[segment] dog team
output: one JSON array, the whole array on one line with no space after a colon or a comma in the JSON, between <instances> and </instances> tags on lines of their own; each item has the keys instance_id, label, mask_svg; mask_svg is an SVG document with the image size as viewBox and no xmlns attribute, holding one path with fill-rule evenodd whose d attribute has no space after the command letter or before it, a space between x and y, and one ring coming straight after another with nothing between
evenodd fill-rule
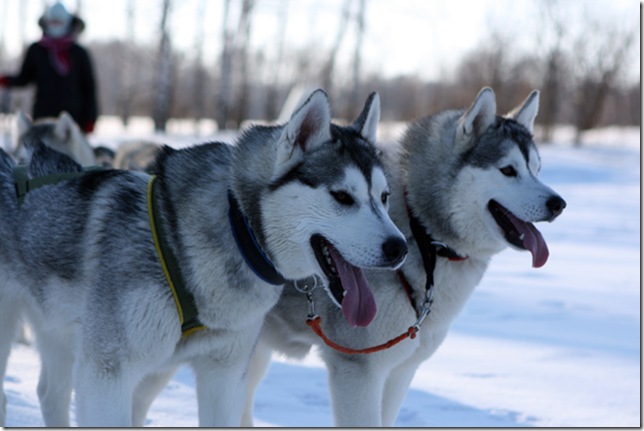
<instances>
[{"instance_id":1,"label":"dog team","mask_svg":"<svg viewBox=\"0 0 644 431\"><path fill-rule=\"evenodd\" d=\"M484 87L468 108L442 111L411 123L398 142L379 144L380 97L373 92L351 125L332 123L330 103L324 90L313 91L284 124L252 126L242 131L234 144L210 142L178 150L163 146L153 149L154 161L147 170L90 168L97 160L72 119L65 115L47 122L32 122L21 114L18 151L12 156L0 151L0 375L4 378L12 343L24 320L32 327L42 365L37 390L45 426L70 427L70 404L74 393L77 424L84 427L143 426L149 407L181 364L189 364L195 373L200 427L252 426L254 394L275 351L299 359L316 346L327 367L335 426L393 426L417 368L439 348L453 321L484 274L492 257L507 247L531 252L533 268L545 265L550 252L535 223L554 220L567 205L557 193L539 180L540 158L532 136L540 97L536 90L508 114L498 115L494 90ZM0 426L5 424L7 405L4 393L0 390Z\"/></svg>"}]
</instances>

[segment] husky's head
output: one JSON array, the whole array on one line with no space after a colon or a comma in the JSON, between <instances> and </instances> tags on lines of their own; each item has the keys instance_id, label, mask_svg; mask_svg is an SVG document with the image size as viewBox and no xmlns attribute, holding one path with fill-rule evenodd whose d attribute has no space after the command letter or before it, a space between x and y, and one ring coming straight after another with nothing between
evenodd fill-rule
<instances>
[{"instance_id":1,"label":"husky's head","mask_svg":"<svg viewBox=\"0 0 644 431\"><path fill-rule=\"evenodd\" d=\"M33 121L22 112L18 112L18 145L14 154L17 159L24 161L29 160L36 142L41 142L57 151L70 157L82 165L93 165L97 163L92 149L79 127L68 113L63 111L57 118L44 118Z\"/></svg>"},{"instance_id":2,"label":"husky's head","mask_svg":"<svg viewBox=\"0 0 644 431\"><path fill-rule=\"evenodd\" d=\"M505 116L497 116L494 92L489 88L483 88L469 109L464 111L450 111L426 122L423 126L434 129L432 138L440 143L424 150L426 152L435 151L432 164L424 167L425 171L435 167L437 172L429 172L425 190L414 187L414 209L420 208L422 221L431 226L439 240L449 242L464 254L493 254L508 246L531 252L533 267L541 267L546 263L549 254L545 239L532 223L553 220L565 209L566 203L559 195L539 180L540 158L532 137L534 121L538 110L538 91L533 91L525 101Z\"/></svg>"},{"instance_id":3,"label":"husky's head","mask_svg":"<svg viewBox=\"0 0 644 431\"><path fill-rule=\"evenodd\" d=\"M276 266L285 278L298 279L315 274L322 276L333 300L341 306L349 324L364 326L370 323L376 312L375 300L362 272L362 268L398 268L407 254L407 246L403 236L388 216L389 187L374 143L380 114L379 97L375 92L368 98L363 111L351 125L343 127L331 123L329 103L325 92L318 90L295 112L290 120L282 129L277 146L277 156L268 190L262 198L263 231Z\"/></svg>"}]
</instances>

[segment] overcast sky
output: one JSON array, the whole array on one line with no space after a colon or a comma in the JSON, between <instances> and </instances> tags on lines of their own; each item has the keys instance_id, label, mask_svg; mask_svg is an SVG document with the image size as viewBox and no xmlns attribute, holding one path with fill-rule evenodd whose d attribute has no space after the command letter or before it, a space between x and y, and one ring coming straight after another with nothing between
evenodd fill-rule
<instances>
[{"instance_id":1,"label":"overcast sky","mask_svg":"<svg viewBox=\"0 0 644 431\"><path fill-rule=\"evenodd\" d=\"M519 47L532 48L539 33L539 11L534 0L367 0L366 32L363 48L365 69L379 71L382 75L417 74L425 78L436 78L452 68L464 53L479 46L492 29L501 27ZM311 47L328 51L336 35L344 0L257 0L256 16L252 32L252 44L262 49L268 56L275 55L281 15L287 8L286 40L290 46ZM189 54L195 45L198 17L202 17L206 36L205 49L207 61L213 61L220 51L220 39L224 0L175 0L171 24L171 35L175 47ZM74 12L79 6L87 25L81 41L105 40L126 37L126 0L64 0L65 4ZM0 0L0 42L10 54L20 53L21 32L29 43L41 36L36 22L48 0ZM569 11L570 25L574 27L584 13L596 14L621 20L635 19L639 21L639 3L634 0L562 0ZM136 0L136 39L142 42L156 43L156 30L159 21L161 0ZM348 63L354 48L354 26L349 26L341 57ZM632 76L639 76L639 61L633 61ZM233 1L233 23L240 1ZM0 73L7 72L0 64Z\"/></svg>"}]
</instances>

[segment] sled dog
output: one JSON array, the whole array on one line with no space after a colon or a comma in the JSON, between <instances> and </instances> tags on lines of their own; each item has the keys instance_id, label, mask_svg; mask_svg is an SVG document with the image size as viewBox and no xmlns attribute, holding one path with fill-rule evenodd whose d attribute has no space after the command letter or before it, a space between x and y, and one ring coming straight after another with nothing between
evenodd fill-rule
<instances>
[{"instance_id":1,"label":"sled dog","mask_svg":"<svg viewBox=\"0 0 644 431\"><path fill-rule=\"evenodd\" d=\"M327 299L317 291L312 293L316 312L320 315L322 332L334 343L356 349L376 346L403 335L411 327L418 331L414 339L405 339L389 349L369 354L348 354L330 348L305 325L307 300L285 288L277 305L267 316L251 365L249 380L250 384L243 425L251 426L253 394L270 361L272 351L299 358L307 354L312 345L319 346L321 357L327 366L335 425L342 427L365 426L393 426L410 383L419 364L431 356L446 337L450 325L482 277L493 255L508 247L530 251L534 268L544 265L548 257L547 243L533 223L554 220L566 206L562 198L538 179L540 159L532 137L534 120L538 110L538 92L534 90L523 103L506 116L497 116L495 95L491 88L483 88L468 110L450 110L418 120L409 126L400 143L385 147L385 163L392 192L390 215L409 242L409 256L399 271L367 270L368 279L374 288L379 311L373 323L365 328L351 328Z\"/></svg>"},{"instance_id":2,"label":"sled dog","mask_svg":"<svg viewBox=\"0 0 644 431\"><path fill-rule=\"evenodd\" d=\"M17 160L28 161L30 156L32 143L39 141L62 153L67 155L77 162L84 166L96 165L97 161L94 150L83 134L79 127L68 113L64 111L56 118L44 118L33 121L21 111L17 113L18 136L18 143L13 155Z\"/></svg>"},{"instance_id":3,"label":"sled dog","mask_svg":"<svg viewBox=\"0 0 644 431\"><path fill-rule=\"evenodd\" d=\"M21 285L29 292L27 314L33 326L43 364L38 390L46 426L68 426L70 395L75 388L76 415L79 426L142 426L148 406L180 363L190 363L196 375L200 426L239 426L244 405L248 364L266 313L275 305L285 284L303 286L318 279L351 326L369 325L376 313L375 301L361 268L399 268L408 253L404 237L388 216L388 183L374 143L380 111L378 94L371 94L358 118L349 126L332 125L327 95L318 89L293 114L288 123L278 126L254 126L242 133L235 145L209 143L177 151L165 146L155 161L155 176L133 171L106 170L93 172L28 191L19 209L16 225Z\"/></svg>"},{"instance_id":4,"label":"sled dog","mask_svg":"<svg viewBox=\"0 0 644 431\"><path fill-rule=\"evenodd\" d=\"M6 400L3 388L3 380L12 343L15 338L20 318L20 296L15 294L12 290L13 284L11 280L14 274L13 269L14 265L15 245L17 241L15 234L15 216L17 212L17 203L12 174L15 164L12 158L4 151L0 149L0 426L5 426L6 410Z\"/></svg>"}]
</instances>

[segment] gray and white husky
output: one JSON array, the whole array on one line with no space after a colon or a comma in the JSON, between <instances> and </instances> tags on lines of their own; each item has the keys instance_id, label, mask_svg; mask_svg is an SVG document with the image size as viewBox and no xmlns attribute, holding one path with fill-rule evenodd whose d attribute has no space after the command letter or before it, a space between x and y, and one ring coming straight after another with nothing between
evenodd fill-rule
<instances>
[{"instance_id":1,"label":"gray and white husky","mask_svg":"<svg viewBox=\"0 0 644 431\"><path fill-rule=\"evenodd\" d=\"M349 126L332 125L327 95L321 90L314 92L284 126L254 126L244 132L234 146L214 142L182 150L163 149L156 162L154 178L139 172L108 170L89 173L30 191L19 208L16 225L20 283L28 293L27 315L32 322L43 364L38 390L45 422L49 426L68 426L71 391L75 388L76 414L79 426L142 426L148 406L180 363L190 363L196 375L200 426L240 426L245 397L247 367L266 313L276 304L285 282L322 279L351 325L367 325L374 317L376 305L361 268L398 268L407 254L406 240L387 215L389 188L374 142L379 115L379 98L375 93L370 96L361 115Z\"/></svg>"},{"instance_id":2,"label":"gray and white husky","mask_svg":"<svg viewBox=\"0 0 644 431\"><path fill-rule=\"evenodd\" d=\"M96 153L69 113L63 111L58 117L44 118L34 121L20 110L17 115L18 142L13 155L16 159L24 161L29 160L32 149L32 143L41 142L57 151L70 157L77 162L84 166L96 165L97 161Z\"/></svg>"},{"instance_id":3,"label":"gray and white husky","mask_svg":"<svg viewBox=\"0 0 644 431\"><path fill-rule=\"evenodd\" d=\"M15 233L15 225L17 210L17 202L12 173L15 164L12 158L0 148L0 426L4 426L6 414L6 399L2 387L3 380L12 343L15 338L17 328L21 315L21 297L11 290L16 280L12 283L14 263L16 238Z\"/></svg>"},{"instance_id":4,"label":"gray and white husky","mask_svg":"<svg viewBox=\"0 0 644 431\"><path fill-rule=\"evenodd\" d=\"M554 220L566 206L562 198L537 178L540 168L540 158L532 138L534 120L538 110L538 92L534 90L522 104L506 116L497 116L495 95L490 88L484 88L468 110L450 110L418 120L409 126L400 144L387 147L386 166L392 191L390 214L409 242L409 256L399 271L367 270L368 279L374 288L379 311L373 323L365 328L353 328L346 324L328 299L318 292L312 292L315 309L322 319L321 329L332 342L355 349L377 346L404 334L410 327L417 331L415 339L405 339L389 349L369 354L347 354L329 347L305 325L307 300L285 288L276 307L268 314L252 362L249 379L250 387L243 424L251 426L253 395L268 365L273 350L294 357L304 357L313 344L319 346L321 357L327 366L334 418L336 426L393 426L408 388L418 366L433 354L445 338L451 323L483 276L492 256L508 247L531 251L533 267L544 266L548 257L546 242L533 223Z\"/></svg>"}]
</instances>

